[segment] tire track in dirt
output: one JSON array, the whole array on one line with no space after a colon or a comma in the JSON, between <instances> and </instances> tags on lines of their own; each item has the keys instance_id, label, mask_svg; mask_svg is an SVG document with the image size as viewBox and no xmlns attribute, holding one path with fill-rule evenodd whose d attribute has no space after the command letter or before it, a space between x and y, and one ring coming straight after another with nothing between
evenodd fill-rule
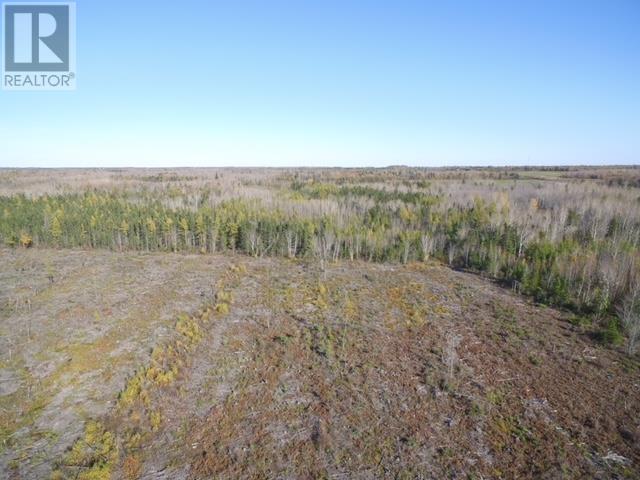
<instances>
[{"instance_id":1,"label":"tire track in dirt","mask_svg":"<svg viewBox=\"0 0 640 480\"><path fill-rule=\"evenodd\" d=\"M220 329L221 320L228 314L233 300L233 293L245 271L245 266L232 264L216 283L213 301L206 302L192 315L183 314L178 317L173 335L153 349L149 363L140 369L128 380L124 389L120 392L114 409L100 419L87 421L83 434L57 463L51 479L75 478L79 479L140 478L146 458L145 447L154 443L168 430L164 427L166 398L177 397L190 375L192 356L204 338Z\"/></svg>"}]
</instances>

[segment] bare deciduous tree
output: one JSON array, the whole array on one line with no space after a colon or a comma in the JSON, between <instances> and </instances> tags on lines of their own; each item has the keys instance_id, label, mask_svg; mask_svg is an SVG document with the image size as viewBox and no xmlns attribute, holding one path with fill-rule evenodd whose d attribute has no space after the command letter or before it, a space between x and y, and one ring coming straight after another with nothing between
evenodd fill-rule
<instances>
[{"instance_id":1,"label":"bare deciduous tree","mask_svg":"<svg viewBox=\"0 0 640 480\"><path fill-rule=\"evenodd\" d=\"M627 354L633 355L636 349L638 340L640 337L640 282L636 281L616 310L627 335Z\"/></svg>"},{"instance_id":2,"label":"bare deciduous tree","mask_svg":"<svg viewBox=\"0 0 640 480\"><path fill-rule=\"evenodd\" d=\"M433 253L435 245L435 240L433 236L426 232L421 235L421 241L422 257L423 261L427 261Z\"/></svg>"}]
</instances>

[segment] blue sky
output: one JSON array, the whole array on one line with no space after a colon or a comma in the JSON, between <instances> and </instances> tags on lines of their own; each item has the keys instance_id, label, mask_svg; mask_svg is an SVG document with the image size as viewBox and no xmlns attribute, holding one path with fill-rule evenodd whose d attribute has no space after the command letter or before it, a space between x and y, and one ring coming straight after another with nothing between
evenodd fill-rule
<instances>
[{"instance_id":1,"label":"blue sky","mask_svg":"<svg viewBox=\"0 0 640 480\"><path fill-rule=\"evenodd\" d=\"M77 1L78 89L72 92L0 92L0 167L43 166L286 166L483 165L640 163L640 4L639 0L589 1L315 1L104 1Z\"/></svg>"}]
</instances>

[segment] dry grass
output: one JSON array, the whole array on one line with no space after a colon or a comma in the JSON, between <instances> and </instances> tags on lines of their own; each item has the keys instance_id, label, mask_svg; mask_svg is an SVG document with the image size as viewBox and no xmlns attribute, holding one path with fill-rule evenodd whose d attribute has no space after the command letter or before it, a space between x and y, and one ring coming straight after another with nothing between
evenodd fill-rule
<instances>
[{"instance_id":1,"label":"dry grass","mask_svg":"<svg viewBox=\"0 0 640 480\"><path fill-rule=\"evenodd\" d=\"M330 264L325 274L311 265L284 259L241 259L202 256L146 255L21 250L4 252L0 278L9 287L1 294L3 346L13 345L11 359L3 347L2 371L23 372L16 391L0 397L4 409L14 412L2 433L7 441L0 466L2 474L19 473L24 478L43 478L57 461L60 476L103 474L118 478L331 478L633 478L640 474L640 393L638 361L592 342L585 327L572 325L569 316L552 309L536 307L482 279L435 265L413 264L399 266L352 263ZM30 310L10 299L35 291ZM37 436L43 420L65 428ZM89 278L100 278L100 293L91 290ZM46 261L57 273L53 284L47 278ZM20 400L32 385L32 400ZM136 283L135 275L151 279ZM62 325L71 327L56 336ZM30 318L30 334L24 324Z\"/></svg>"}]
</instances>

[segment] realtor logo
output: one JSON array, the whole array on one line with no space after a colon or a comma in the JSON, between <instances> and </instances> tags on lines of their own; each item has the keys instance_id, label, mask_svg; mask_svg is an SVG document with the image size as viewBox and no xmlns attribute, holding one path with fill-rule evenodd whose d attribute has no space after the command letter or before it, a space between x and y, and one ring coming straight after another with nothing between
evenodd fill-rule
<instances>
[{"instance_id":1,"label":"realtor logo","mask_svg":"<svg viewBox=\"0 0 640 480\"><path fill-rule=\"evenodd\" d=\"M13 90L66 90L75 89L75 3L66 2L30 3L3 3L3 88Z\"/></svg>"}]
</instances>

